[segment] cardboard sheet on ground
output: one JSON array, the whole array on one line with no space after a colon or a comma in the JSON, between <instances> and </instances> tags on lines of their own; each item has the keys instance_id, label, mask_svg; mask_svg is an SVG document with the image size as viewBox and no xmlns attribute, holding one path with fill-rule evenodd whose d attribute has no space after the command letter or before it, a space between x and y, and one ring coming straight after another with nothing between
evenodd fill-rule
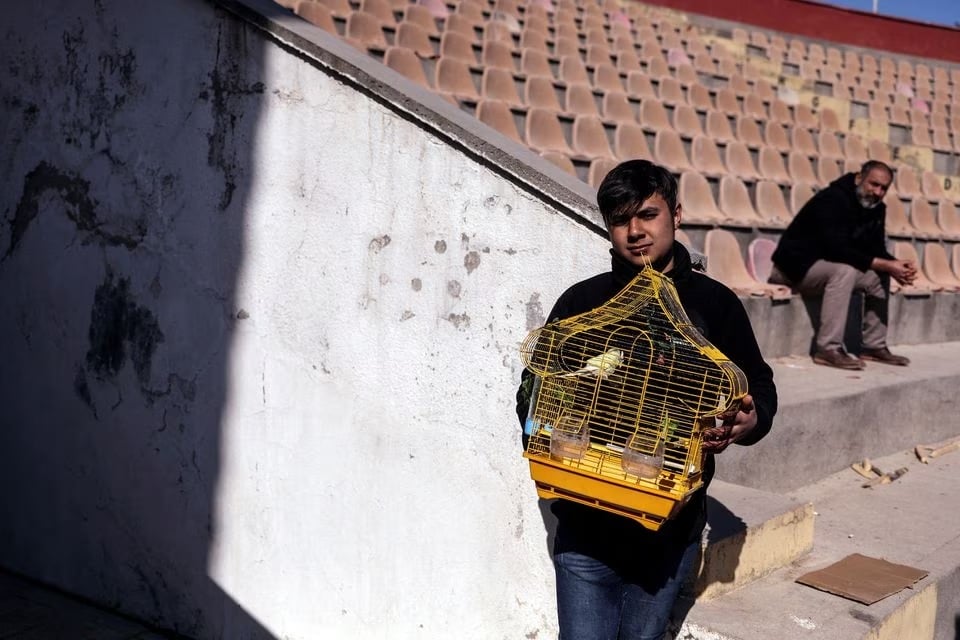
<instances>
[{"instance_id":1,"label":"cardboard sheet on ground","mask_svg":"<svg viewBox=\"0 0 960 640\"><path fill-rule=\"evenodd\" d=\"M911 586L919 580L928 575L927 571L893 563L887 561L858 554L851 554L843 559L822 569L805 574L796 579L796 582L869 605Z\"/></svg>"}]
</instances>

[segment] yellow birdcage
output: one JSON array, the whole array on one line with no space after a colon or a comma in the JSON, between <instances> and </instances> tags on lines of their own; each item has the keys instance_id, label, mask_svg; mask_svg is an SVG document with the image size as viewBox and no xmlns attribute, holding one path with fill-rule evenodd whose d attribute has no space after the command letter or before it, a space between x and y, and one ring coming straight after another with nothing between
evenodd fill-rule
<instances>
[{"instance_id":1,"label":"yellow birdcage","mask_svg":"<svg viewBox=\"0 0 960 640\"><path fill-rule=\"evenodd\" d=\"M627 516L654 530L677 511L702 484L704 429L716 426L719 417L737 409L748 388L743 372L698 332L685 314L671 280L648 266L610 301L594 310L549 324L530 333L521 346L521 358L535 378L525 430L530 437L524 456L530 461L532 477L541 498L563 498Z\"/></svg>"}]
</instances>

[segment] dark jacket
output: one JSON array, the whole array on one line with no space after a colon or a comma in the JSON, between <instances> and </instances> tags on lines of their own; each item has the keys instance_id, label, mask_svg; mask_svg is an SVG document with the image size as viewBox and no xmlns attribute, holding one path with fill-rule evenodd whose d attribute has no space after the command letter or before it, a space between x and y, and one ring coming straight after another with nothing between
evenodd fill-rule
<instances>
[{"instance_id":1,"label":"dark jacket","mask_svg":"<svg viewBox=\"0 0 960 640\"><path fill-rule=\"evenodd\" d=\"M665 275L670 275L686 314L703 336L742 369L747 378L749 393L753 396L758 416L758 424L748 440L743 440L738 444L753 445L769 432L777 407L777 395L771 368L764 361L745 310L737 296L724 285L693 269L688 251L681 243L674 242L674 267ZM559 521L559 529L567 543L583 551L589 548L604 549L614 548L617 540L635 540L652 536L638 522L563 499L554 501L552 509ZM612 270L575 284L560 296L549 316L549 321L559 320L597 308L622 290L637 274L636 267L612 252ZM655 536L669 536L685 543L699 536L705 523L705 492L715 470L714 456L707 454L704 466L704 487L694 495L677 516L662 526ZM522 427L528 413L531 372L524 370L517 396L517 412Z\"/></svg>"},{"instance_id":2,"label":"dark jacket","mask_svg":"<svg viewBox=\"0 0 960 640\"><path fill-rule=\"evenodd\" d=\"M892 259L885 246L885 206L882 202L874 209L863 208L858 202L855 191L855 174L849 173L839 178L811 198L799 211L781 237L772 259L777 268L794 283L799 283L817 259L848 264L862 271L867 271L875 257Z\"/></svg>"}]
</instances>

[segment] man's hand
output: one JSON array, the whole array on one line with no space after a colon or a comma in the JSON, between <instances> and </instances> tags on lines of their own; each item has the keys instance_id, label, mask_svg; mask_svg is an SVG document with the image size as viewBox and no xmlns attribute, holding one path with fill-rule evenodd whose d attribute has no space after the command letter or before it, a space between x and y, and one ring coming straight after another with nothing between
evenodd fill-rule
<instances>
[{"instance_id":1,"label":"man's hand","mask_svg":"<svg viewBox=\"0 0 960 640\"><path fill-rule=\"evenodd\" d=\"M704 433L704 439L702 447L705 452L715 454L724 451L729 445L738 441L747 436L756 427L758 418L752 396L747 395L742 399L739 411L724 415L722 425L706 429Z\"/></svg>"},{"instance_id":2,"label":"man's hand","mask_svg":"<svg viewBox=\"0 0 960 640\"><path fill-rule=\"evenodd\" d=\"M891 260L875 258L870 266L876 271L885 272L902 285L909 285L913 283L917 274L917 266L912 261L906 260Z\"/></svg>"}]
</instances>

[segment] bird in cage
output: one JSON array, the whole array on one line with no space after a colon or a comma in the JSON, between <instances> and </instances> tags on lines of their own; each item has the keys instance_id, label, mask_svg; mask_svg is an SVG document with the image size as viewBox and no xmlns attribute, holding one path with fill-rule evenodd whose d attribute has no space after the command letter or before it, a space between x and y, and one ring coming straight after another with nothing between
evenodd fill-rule
<instances>
[{"instance_id":1,"label":"bird in cage","mask_svg":"<svg viewBox=\"0 0 960 640\"><path fill-rule=\"evenodd\" d=\"M540 497L561 497L629 517L654 530L673 514L702 486L704 433L726 415L736 411L748 391L745 374L698 332L687 316L669 278L648 267L608 302L590 311L545 325L529 334L521 348L522 359L535 378L525 430L529 438L525 453Z\"/></svg>"}]
</instances>

